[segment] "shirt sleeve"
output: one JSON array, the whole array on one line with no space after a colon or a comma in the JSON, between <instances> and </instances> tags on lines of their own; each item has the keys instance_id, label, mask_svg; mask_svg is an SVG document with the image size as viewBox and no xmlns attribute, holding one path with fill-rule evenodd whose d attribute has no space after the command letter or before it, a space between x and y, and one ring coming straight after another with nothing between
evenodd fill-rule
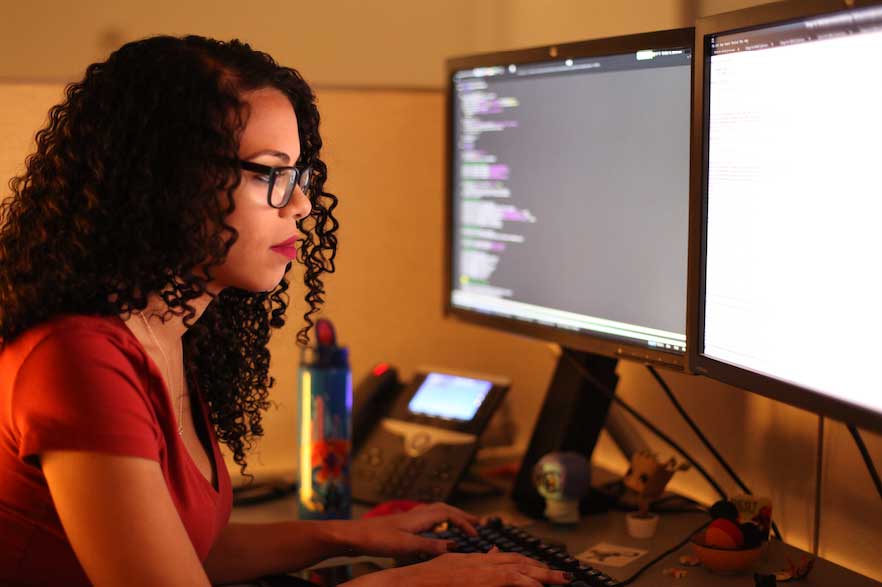
<instances>
[{"instance_id":1,"label":"shirt sleeve","mask_svg":"<svg viewBox=\"0 0 882 587\"><path fill-rule=\"evenodd\" d=\"M77 329L52 333L35 346L23 362L13 384L12 401L13 424L18 433L19 458L36 465L40 453L51 450L93 451L108 454L140 457L159 461L160 457L160 432L143 378L139 376L139 367L114 338L105 333Z\"/></svg>"}]
</instances>

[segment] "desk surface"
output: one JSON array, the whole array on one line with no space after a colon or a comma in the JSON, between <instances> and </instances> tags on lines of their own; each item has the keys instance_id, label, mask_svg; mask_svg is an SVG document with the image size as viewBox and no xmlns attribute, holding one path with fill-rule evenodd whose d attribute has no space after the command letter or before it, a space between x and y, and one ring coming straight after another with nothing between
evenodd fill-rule
<instances>
[{"instance_id":1,"label":"desk surface","mask_svg":"<svg viewBox=\"0 0 882 587\"><path fill-rule=\"evenodd\" d=\"M591 564L618 580L626 579L642 566L684 539L707 520L706 515L694 513L662 514L656 536L648 540L633 539L627 535L624 513L616 511L584 517L579 525L571 527L556 526L544 521L532 521L521 526L547 542L563 543L572 554L576 555L599 543L604 542L647 550L647 554L623 567L615 567ZM662 574L662 569L679 566L678 559L682 554L692 554L690 545L686 545L654 565L632 584L637 587L645 586L710 587L754 587L753 573L737 575L721 575L713 574L700 567L689 568L687 577L677 579ZM808 578L792 584L805 587L861 587L880 586L878 582L833 563L819 558ZM232 521L250 523L275 522L297 518L297 501L291 497L263 504L233 508ZM788 567L788 557L797 564L808 553L773 540L764 559L756 567L757 572L771 572ZM517 522L523 519L507 497L473 500L457 505L477 515L499 515ZM368 508L358 505L354 509L354 516L362 515Z\"/></svg>"}]
</instances>

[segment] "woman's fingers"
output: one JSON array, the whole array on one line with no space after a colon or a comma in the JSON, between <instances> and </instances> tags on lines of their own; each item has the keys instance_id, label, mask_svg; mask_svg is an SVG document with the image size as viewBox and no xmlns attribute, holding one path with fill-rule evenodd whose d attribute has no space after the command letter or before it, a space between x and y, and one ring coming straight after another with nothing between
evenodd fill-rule
<instances>
[{"instance_id":1,"label":"woman's fingers","mask_svg":"<svg viewBox=\"0 0 882 587\"><path fill-rule=\"evenodd\" d=\"M544 567L521 563L509 563L501 565L499 568L505 571L513 571L524 576L526 576L542 584L563 585L570 583L572 580L572 574L563 571L555 570Z\"/></svg>"},{"instance_id":2,"label":"woman's fingers","mask_svg":"<svg viewBox=\"0 0 882 587\"><path fill-rule=\"evenodd\" d=\"M441 519L448 520L465 531L469 536L477 536L475 525L479 523L479 518L460 509L441 502L437 502L427 506L431 511Z\"/></svg>"},{"instance_id":3,"label":"woman's fingers","mask_svg":"<svg viewBox=\"0 0 882 587\"><path fill-rule=\"evenodd\" d=\"M442 503L441 505L450 510L454 512L469 523L473 525L478 524L480 520L478 516L471 514L453 506L446 504Z\"/></svg>"},{"instance_id":4,"label":"woman's fingers","mask_svg":"<svg viewBox=\"0 0 882 587\"><path fill-rule=\"evenodd\" d=\"M473 524L467 517L457 512L450 512L448 515L448 519L454 524L464 530L469 536L477 536L478 533Z\"/></svg>"},{"instance_id":5,"label":"woman's fingers","mask_svg":"<svg viewBox=\"0 0 882 587\"><path fill-rule=\"evenodd\" d=\"M456 564L470 566L474 566L478 565L483 566L489 565L494 566L516 565L533 567L540 569L549 569L544 563L516 553L501 552L494 546L491 550L484 554L476 553L465 554L461 553L456 553L448 555L459 559Z\"/></svg>"},{"instance_id":6,"label":"woman's fingers","mask_svg":"<svg viewBox=\"0 0 882 587\"><path fill-rule=\"evenodd\" d=\"M489 563L501 565L512 564L520 564L533 566L541 568L549 568L544 563L520 554L515 553L501 552L494 546L491 550L486 553L485 557Z\"/></svg>"},{"instance_id":7,"label":"woman's fingers","mask_svg":"<svg viewBox=\"0 0 882 587\"><path fill-rule=\"evenodd\" d=\"M543 585L565 585L570 583L572 578L568 573L546 569L540 569L533 566L507 565L494 567L493 576L495 580L492 584L508 587L539 587Z\"/></svg>"},{"instance_id":8,"label":"woman's fingers","mask_svg":"<svg viewBox=\"0 0 882 587\"><path fill-rule=\"evenodd\" d=\"M446 554L426 564L432 568L436 579L445 577L449 573L450 584L461 585L482 585L488 587L540 587L544 585L566 585L572 581L572 576L568 573L552 569L527 557L513 553L505 553L494 550L485 554Z\"/></svg>"},{"instance_id":9,"label":"woman's fingers","mask_svg":"<svg viewBox=\"0 0 882 587\"><path fill-rule=\"evenodd\" d=\"M501 572L498 571L494 572L494 579L497 579L492 584L501 587L544 587L540 581L525 574L517 572L514 568Z\"/></svg>"}]
</instances>

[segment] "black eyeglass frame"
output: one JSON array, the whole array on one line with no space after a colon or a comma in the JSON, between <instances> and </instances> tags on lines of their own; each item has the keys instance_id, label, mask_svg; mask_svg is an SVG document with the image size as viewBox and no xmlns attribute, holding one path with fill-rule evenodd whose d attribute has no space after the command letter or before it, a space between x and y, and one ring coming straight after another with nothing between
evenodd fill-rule
<instances>
[{"instance_id":1,"label":"black eyeglass frame","mask_svg":"<svg viewBox=\"0 0 882 587\"><path fill-rule=\"evenodd\" d=\"M289 203L294 191L294 186L297 185L302 177L306 176L306 185L301 185L301 188L306 194L309 188L309 181L311 177L311 166L300 168L293 166L282 166L274 167L240 159L238 162L242 169L268 176L267 203L273 208L280 209L285 207ZM278 205L274 205L272 199L276 178L279 173L288 170L292 172L284 191L282 203Z\"/></svg>"}]
</instances>

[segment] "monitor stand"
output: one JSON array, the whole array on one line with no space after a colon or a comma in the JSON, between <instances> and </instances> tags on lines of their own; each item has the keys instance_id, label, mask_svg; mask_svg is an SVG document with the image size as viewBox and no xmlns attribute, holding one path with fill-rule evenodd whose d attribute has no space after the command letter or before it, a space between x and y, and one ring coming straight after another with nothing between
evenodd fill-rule
<instances>
[{"instance_id":1,"label":"monitor stand","mask_svg":"<svg viewBox=\"0 0 882 587\"><path fill-rule=\"evenodd\" d=\"M611 400L584 378L568 358L562 354L558 358L557 364L531 438L512 489L512 497L518 509L531 517L540 518L544 516L545 500L535 489L532 479L532 472L536 463L547 453L561 451L574 451L584 455L589 462L610 408ZM581 351L571 351L582 365L591 372L598 381L614 391L618 381L615 371L619 360ZM580 504L580 513L585 514L609 509L609 498L598 492L591 492Z\"/></svg>"}]
</instances>

